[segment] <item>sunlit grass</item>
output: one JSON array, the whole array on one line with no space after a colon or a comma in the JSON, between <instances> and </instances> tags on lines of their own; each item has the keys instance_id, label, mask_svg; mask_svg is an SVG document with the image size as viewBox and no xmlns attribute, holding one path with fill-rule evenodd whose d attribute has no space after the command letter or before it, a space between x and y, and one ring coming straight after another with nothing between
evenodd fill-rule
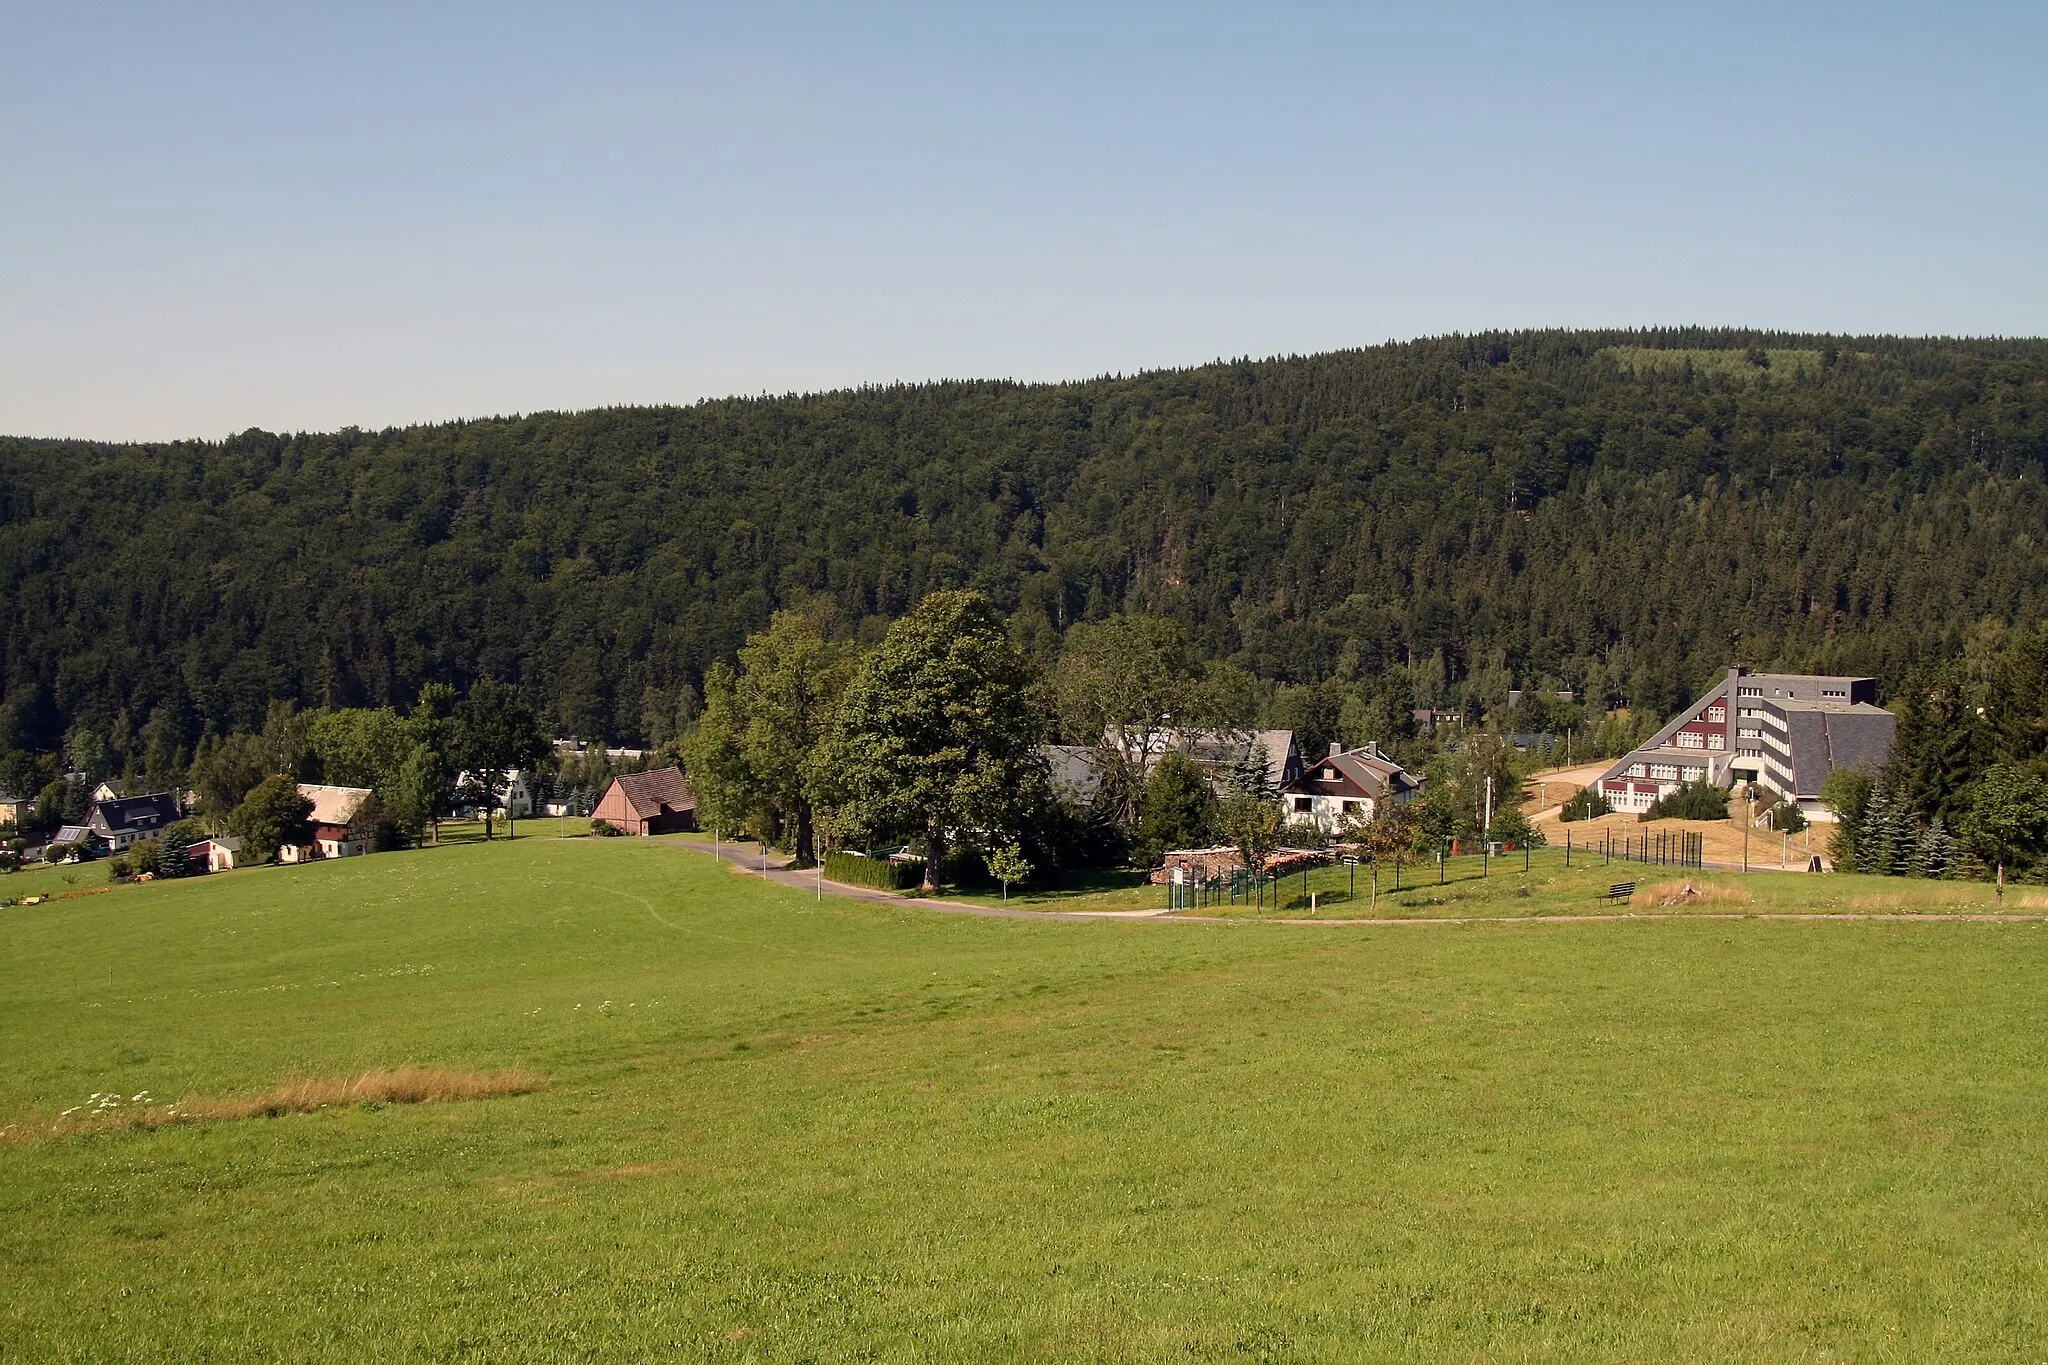
<instances>
[{"instance_id":1,"label":"sunlit grass","mask_svg":"<svg viewBox=\"0 0 2048 1365\"><path fill-rule=\"evenodd\" d=\"M655 841L530 838L129 889L0 915L0 1121L61 1111L95 1094L264 1096L286 1079L405 1069L544 1076L543 1089L472 1104L335 1105L281 1116L0 1144L0 1359L188 1358L267 1359L1151 1360L2028 1358L2048 1328L2038 1163L2048 1108L2038 1077L2048 926L2026 923L1651 921L1379 929L977 919L905 905L812 899ZM1758 894L1876 895L1868 879L1782 877L1741 883ZM1690 877L1644 868L1645 888Z\"/></svg>"}]
</instances>

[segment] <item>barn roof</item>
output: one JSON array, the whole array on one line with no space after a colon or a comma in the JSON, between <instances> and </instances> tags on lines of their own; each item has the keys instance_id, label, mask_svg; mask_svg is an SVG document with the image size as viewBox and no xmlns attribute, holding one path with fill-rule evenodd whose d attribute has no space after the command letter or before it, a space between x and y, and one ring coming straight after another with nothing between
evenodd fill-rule
<instances>
[{"instance_id":1,"label":"barn roof","mask_svg":"<svg viewBox=\"0 0 2048 1365\"><path fill-rule=\"evenodd\" d=\"M666 810L674 811L694 810L697 803L696 794L679 768L672 766L649 772L620 775L613 781L636 819L651 819Z\"/></svg>"}]
</instances>

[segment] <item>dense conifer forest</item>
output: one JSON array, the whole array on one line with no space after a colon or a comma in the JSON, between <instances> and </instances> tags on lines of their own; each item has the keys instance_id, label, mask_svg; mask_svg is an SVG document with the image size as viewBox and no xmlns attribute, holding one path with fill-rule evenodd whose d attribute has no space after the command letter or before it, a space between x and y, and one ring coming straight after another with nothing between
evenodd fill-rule
<instances>
[{"instance_id":1,"label":"dense conifer forest","mask_svg":"<svg viewBox=\"0 0 2048 1365\"><path fill-rule=\"evenodd\" d=\"M864 642L935 588L979 586L1008 614L1027 653L1049 660L1071 623L1134 609L1179 619L1198 653L1273 683L1384 688L1388 713L1411 704L1499 707L1510 684L1579 688L1595 703L1668 711L1729 663L1878 674L1888 695L1917 667L1959 652L1973 623L2048 618L2048 342L1855 338L1677 330L1495 334L1052 385L966 381L408 427L151 444L0 439L0 744L53 751L81 725L122 751L190 749L208 732L262 728L269 704L409 706L426 683L512 682L556 731L614 740L669 739L696 709L705 673L791 601L824 596Z\"/></svg>"}]
</instances>

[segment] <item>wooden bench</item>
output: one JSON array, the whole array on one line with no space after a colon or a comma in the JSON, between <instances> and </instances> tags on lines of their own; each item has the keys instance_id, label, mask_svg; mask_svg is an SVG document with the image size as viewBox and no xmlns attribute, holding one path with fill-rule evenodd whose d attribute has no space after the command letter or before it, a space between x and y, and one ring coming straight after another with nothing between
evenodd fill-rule
<instances>
[{"instance_id":1,"label":"wooden bench","mask_svg":"<svg viewBox=\"0 0 2048 1365\"><path fill-rule=\"evenodd\" d=\"M1634 893L1636 885L1633 881L1611 885L1606 892L1595 898L1606 900L1628 902Z\"/></svg>"}]
</instances>

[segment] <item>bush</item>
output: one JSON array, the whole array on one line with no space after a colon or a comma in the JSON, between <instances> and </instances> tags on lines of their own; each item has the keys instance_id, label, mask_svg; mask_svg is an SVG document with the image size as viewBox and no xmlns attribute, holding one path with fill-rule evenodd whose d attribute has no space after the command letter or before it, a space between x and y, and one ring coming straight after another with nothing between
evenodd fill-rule
<instances>
[{"instance_id":1,"label":"bush","mask_svg":"<svg viewBox=\"0 0 2048 1365\"><path fill-rule=\"evenodd\" d=\"M1805 831L1809 826L1809 821L1795 801L1783 801L1770 812L1769 827L1775 831L1786 833L1797 833Z\"/></svg>"},{"instance_id":2,"label":"bush","mask_svg":"<svg viewBox=\"0 0 2048 1365\"><path fill-rule=\"evenodd\" d=\"M624 835L624 831L606 820L599 818L591 820L591 834L600 837L620 837Z\"/></svg>"},{"instance_id":3,"label":"bush","mask_svg":"<svg viewBox=\"0 0 2048 1365\"><path fill-rule=\"evenodd\" d=\"M1601 792L1592 787L1584 787L1564 803L1560 812L1560 818L1564 823L1598 818L1612 813L1611 806Z\"/></svg>"},{"instance_id":4,"label":"bush","mask_svg":"<svg viewBox=\"0 0 2048 1365\"><path fill-rule=\"evenodd\" d=\"M1328 839L1320 825L1311 820L1293 819L1285 823L1280 830L1278 841L1280 847L1286 848L1319 850L1326 847Z\"/></svg>"},{"instance_id":5,"label":"bush","mask_svg":"<svg viewBox=\"0 0 2048 1365\"><path fill-rule=\"evenodd\" d=\"M1544 835L1537 831L1518 807L1508 806L1496 812L1492 826L1486 832L1486 838L1490 841L1533 847L1544 847L1547 841Z\"/></svg>"},{"instance_id":6,"label":"bush","mask_svg":"<svg viewBox=\"0 0 2048 1365\"><path fill-rule=\"evenodd\" d=\"M162 846L160 840L140 840L128 846L128 859L134 874L147 874L153 877L161 875L161 854Z\"/></svg>"},{"instance_id":7,"label":"bush","mask_svg":"<svg viewBox=\"0 0 2048 1365\"><path fill-rule=\"evenodd\" d=\"M883 891L901 891L913 889L923 884L923 862L869 858L845 851L834 851L825 854L823 876L837 882Z\"/></svg>"},{"instance_id":8,"label":"bush","mask_svg":"<svg viewBox=\"0 0 2048 1365\"><path fill-rule=\"evenodd\" d=\"M1703 781L1683 784L1652 803L1640 818L1644 821L1663 819L1724 820L1728 818L1728 792Z\"/></svg>"}]
</instances>

